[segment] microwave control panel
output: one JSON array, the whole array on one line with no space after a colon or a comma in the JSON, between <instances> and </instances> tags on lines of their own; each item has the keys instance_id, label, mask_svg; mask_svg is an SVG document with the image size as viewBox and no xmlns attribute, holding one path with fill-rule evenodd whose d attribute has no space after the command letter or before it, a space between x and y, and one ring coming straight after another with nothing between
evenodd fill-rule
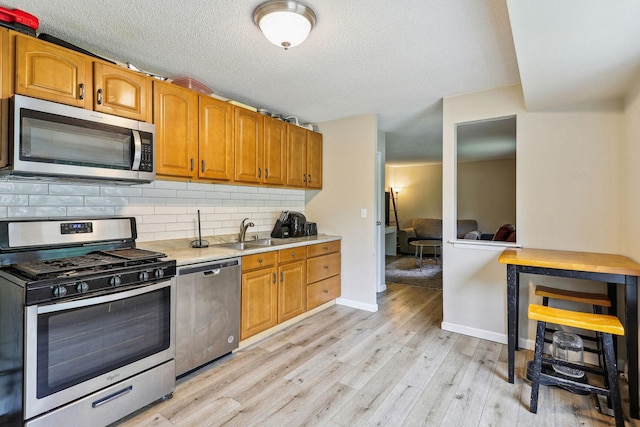
<instances>
[{"instance_id":1,"label":"microwave control panel","mask_svg":"<svg viewBox=\"0 0 640 427\"><path fill-rule=\"evenodd\" d=\"M141 153L141 157L139 169L141 171L149 172L153 172L153 151L152 144L150 140L143 140L141 146L142 150Z\"/></svg>"}]
</instances>

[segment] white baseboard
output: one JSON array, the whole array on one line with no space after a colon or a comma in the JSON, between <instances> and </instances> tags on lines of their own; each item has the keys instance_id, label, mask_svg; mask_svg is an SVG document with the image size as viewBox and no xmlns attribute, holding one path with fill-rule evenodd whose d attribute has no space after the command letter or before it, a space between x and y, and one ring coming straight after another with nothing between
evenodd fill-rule
<instances>
[{"instance_id":1,"label":"white baseboard","mask_svg":"<svg viewBox=\"0 0 640 427\"><path fill-rule=\"evenodd\" d=\"M368 304L357 301L341 298L336 299L336 304L354 308L363 310L371 312L378 312L378 304Z\"/></svg>"},{"instance_id":2,"label":"white baseboard","mask_svg":"<svg viewBox=\"0 0 640 427\"><path fill-rule=\"evenodd\" d=\"M442 322L440 327L444 330L470 336L504 344L507 344L507 338L506 334L502 334L489 331L451 323L447 322Z\"/></svg>"}]
</instances>

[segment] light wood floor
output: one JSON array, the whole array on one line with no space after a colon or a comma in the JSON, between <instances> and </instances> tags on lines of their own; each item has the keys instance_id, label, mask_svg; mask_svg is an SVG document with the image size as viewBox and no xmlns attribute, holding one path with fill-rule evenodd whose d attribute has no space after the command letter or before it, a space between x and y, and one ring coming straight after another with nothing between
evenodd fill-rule
<instances>
[{"instance_id":1,"label":"light wood floor","mask_svg":"<svg viewBox=\"0 0 640 427\"><path fill-rule=\"evenodd\" d=\"M530 351L517 351L516 385L507 383L507 347L503 345L441 330L442 308L441 291L410 286L390 284L386 292L379 295L379 312L371 313L336 305L304 320L264 340L220 360L180 381L172 399L148 407L119 424L125 426L422 426L613 426L613 419L597 412L593 396L578 396L554 387L541 387L538 415L528 412L530 387L522 378L525 364L532 356ZM623 380L622 394L626 396L626 384Z\"/></svg>"}]
</instances>

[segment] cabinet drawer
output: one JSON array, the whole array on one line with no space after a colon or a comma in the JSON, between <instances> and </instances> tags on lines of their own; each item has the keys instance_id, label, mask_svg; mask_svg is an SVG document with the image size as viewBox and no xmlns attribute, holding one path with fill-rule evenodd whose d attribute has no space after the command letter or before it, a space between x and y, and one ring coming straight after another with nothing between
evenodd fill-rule
<instances>
[{"instance_id":1,"label":"cabinet drawer","mask_svg":"<svg viewBox=\"0 0 640 427\"><path fill-rule=\"evenodd\" d=\"M342 243L338 240L336 241L326 242L324 243L307 246L307 257L313 257L341 251L340 250L340 243Z\"/></svg>"},{"instance_id":2,"label":"cabinet drawer","mask_svg":"<svg viewBox=\"0 0 640 427\"><path fill-rule=\"evenodd\" d=\"M327 255L307 259L307 284L312 283L339 274L341 270L341 253L334 253Z\"/></svg>"},{"instance_id":3,"label":"cabinet drawer","mask_svg":"<svg viewBox=\"0 0 640 427\"><path fill-rule=\"evenodd\" d=\"M242 272L252 270L257 268L270 267L276 265L276 259L277 253L274 251L270 252L266 252L252 255L242 256Z\"/></svg>"},{"instance_id":4,"label":"cabinet drawer","mask_svg":"<svg viewBox=\"0 0 640 427\"><path fill-rule=\"evenodd\" d=\"M294 261L303 260L306 258L306 247L297 247L295 248L283 249L278 251L278 257L279 255L278 262L281 263L286 263Z\"/></svg>"},{"instance_id":5,"label":"cabinet drawer","mask_svg":"<svg viewBox=\"0 0 640 427\"><path fill-rule=\"evenodd\" d=\"M307 310L310 310L324 303L339 297L341 293L341 276L338 275L333 277L317 282L307 286Z\"/></svg>"}]
</instances>

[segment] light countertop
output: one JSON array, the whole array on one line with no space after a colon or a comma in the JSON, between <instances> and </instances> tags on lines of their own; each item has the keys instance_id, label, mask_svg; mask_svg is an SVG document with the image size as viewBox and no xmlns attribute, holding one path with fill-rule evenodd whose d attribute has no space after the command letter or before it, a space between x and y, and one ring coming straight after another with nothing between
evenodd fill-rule
<instances>
[{"instance_id":1,"label":"light countertop","mask_svg":"<svg viewBox=\"0 0 640 427\"><path fill-rule=\"evenodd\" d=\"M260 247L253 246L242 250L219 246L224 241L211 241L215 239L207 239L203 238L203 240L209 240L209 247L205 248L191 248L191 241L194 239L180 239L137 243L137 248L160 252L166 254L167 258L176 260L177 266L206 262L259 253L332 241L341 240L341 236L320 234L315 236L302 237L298 238L272 239L272 244L268 246Z\"/></svg>"}]
</instances>

